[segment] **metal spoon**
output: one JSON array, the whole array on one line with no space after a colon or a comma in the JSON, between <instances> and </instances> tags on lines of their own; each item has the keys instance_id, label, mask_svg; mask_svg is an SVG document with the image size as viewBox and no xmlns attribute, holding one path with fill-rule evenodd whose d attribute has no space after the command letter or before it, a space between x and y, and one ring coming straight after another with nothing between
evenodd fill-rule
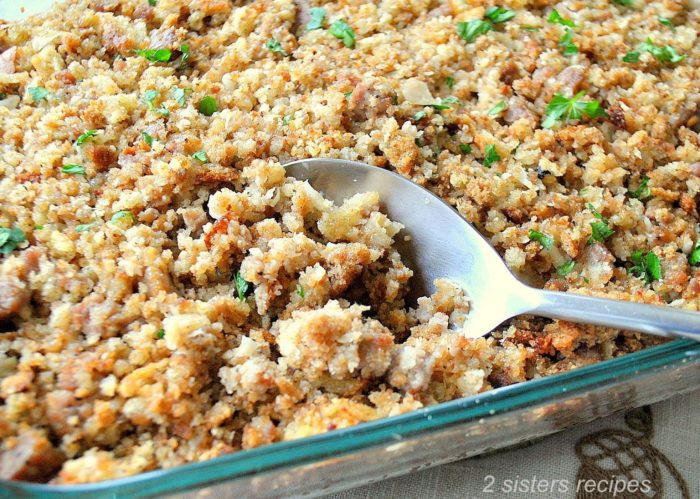
<instances>
[{"instance_id":1,"label":"metal spoon","mask_svg":"<svg viewBox=\"0 0 700 499\"><path fill-rule=\"evenodd\" d=\"M375 191L379 193L383 211L393 220L403 224L405 229L395 237L396 246L406 265L414 271L409 300L428 295L434 288L433 281L438 278L446 278L463 286L472 305L465 324L465 334L472 338L485 335L506 320L522 313L630 330L666 337L682 336L700 341L700 313L679 310L669 307L649 305L538 289L526 285L514 276L485 238L454 209L429 191L391 171L357 162L333 159L308 159L285 164L287 174L299 180L306 180L326 197L338 203L359 192Z\"/></svg>"}]
</instances>

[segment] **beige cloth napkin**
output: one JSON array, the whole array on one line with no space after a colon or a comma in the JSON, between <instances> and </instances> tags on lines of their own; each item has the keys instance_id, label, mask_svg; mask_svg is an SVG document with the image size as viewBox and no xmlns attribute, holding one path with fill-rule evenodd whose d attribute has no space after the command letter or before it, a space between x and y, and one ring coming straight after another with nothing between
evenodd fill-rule
<instances>
[{"instance_id":1,"label":"beige cloth napkin","mask_svg":"<svg viewBox=\"0 0 700 499\"><path fill-rule=\"evenodd\" d=\"M668 499L683 498L700 498L700 390L648 406L619 414L559 433L517 448L452 463L325 497L325 499L426 498L493 499L530 497L535 498L616 498L651 497Z\"/></svg>"}]
</instances>

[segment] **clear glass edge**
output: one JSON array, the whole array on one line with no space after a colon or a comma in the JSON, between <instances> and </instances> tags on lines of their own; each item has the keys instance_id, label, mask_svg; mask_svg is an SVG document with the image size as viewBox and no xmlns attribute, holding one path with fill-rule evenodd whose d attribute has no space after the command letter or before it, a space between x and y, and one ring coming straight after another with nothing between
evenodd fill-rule
<instances>
[{"instance_id":1,"label":"clear glass edge","mask_svg":"<svg viewBox=\"0 0 700 499\"><path fill-rule=\"evenodd\" d=\"M205 461L152 471L129 477L82 485L50 485L22 482L0 481L0 495L27 497L146 496L171 493L207 486L225 480L230 480L262 472L310 463L331 456L336 457L358 450L417 434L436 430L446 426L479 418L486 418L553 399L565 391L569 395L583 392L593 387L612 385L641 372L671 367L682 362L700 362L700 343L689 340L677 340L616 358L562 373L501 388L466 398L454 400L401 415L382 419L323 434L236 452Z\"/></svg>"}]
</instances>

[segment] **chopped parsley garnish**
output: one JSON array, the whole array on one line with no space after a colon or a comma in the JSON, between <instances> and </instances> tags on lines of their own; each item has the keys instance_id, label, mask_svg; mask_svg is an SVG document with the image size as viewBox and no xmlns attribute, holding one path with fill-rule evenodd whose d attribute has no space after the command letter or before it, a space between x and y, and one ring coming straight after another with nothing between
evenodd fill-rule
<instances>
[{"instance_id":1,"label":"chopped parsley garnish","mask_svg":"<svg viewBox=\"0 0 700 499\"><path fill-rule=\"evenodd\" d=\"M157 107L156 111L165 117L167 117L170 115L170 111L163 104L158 108Z\"/></svg>"},{"instance_id":2,"label":"chopped parsley garnish","mask_svg":"<svg viewBox=\"0 0 700 499\"><path fill-rule=\"evenodd\" d=\"M171 93L172 97L176 100L181 107L184 107L187 99L192 92L192 88L187 88L183 89L179 88L172 88Z\"/></svg>"},{"instance_id":3,"label":"chopped parsley garnish","mask_svg":"<svg viewBox=\"0 0 700 499\"><path fill-rule=\"evenodd\" d=\"M17 248L18 245L26 240L26 237L23 231L17 227L9 228L0 227L0 253L7 255Z\"/></svg>"},{"instance_id":4,"label":"chopped parsley garnish","mask_svg":"<svg viewBox=\"0 0 700 499\"><path fill-rule=\"evenodd\" d=\"M438 102L434 103L423 104L423 106L432 108L438 110L445 110L450 109L452 104L462 104L455 96L451 96L443 99L438 99Z\"/></svg>"},{"instance_id":5,"label":"chopped parsley garnish","mask_svg":"<svg viewBox=\"0 0 700 499\"><path fill-rule=\"evenodd\" d=\"M218 110L216 101L213 97L209 96L205 96L199 101L198 108L200 112L206 116L212 116Z\"/></svg>"},{"instance_id":6,"label":"chopped parsley garnish","mask_svg":"<svg viewBox=\"0 0 700 499\"><path fill-rule=\"evenodd\" d=\"M148 0L148 4L151 6L156 6L156 0Z\"/></svg>"},{"instance_id":7,"label":"chopped parsley garnish","mask_svg":"<svg viewBox=\"0 0 700 499\"><path fill-rule=\"evenodd\" d=\"M415 121L419 121L427 115L427 112L423 110L421 110L414 114L413 119Z\"/></svg>"},{"instance_id":8,"label":"chopped parsley garnish","mask_svg":"<svg viewBox=\"0 0 700 499\"><path fill-rule=\"evenodd\" d=\"M298 284L296 292L300 297L300 298L304 299L305 297L305 291L303 286L299 284Z\"/></svg>"},{"instance_id":9,"label":"chopped parsley garnish","mask_svg":"<svg viewBox=\"0 0 700 499\"><path fill-rule=\"evenodd\" d=\"M42 225L35 225L35 230L43 230L44 228L44 226Z\"/></svg>"},{"instance_id":10,"label":"chopped parsley garnish","mask_svg":"<svg viewBox=\"0 0 700 499\"><path fill-rule=\"evenodd\" d=\"M279 54L285 57L288 55L284 49L279 41L273 38L271 38L265 43L265 47L272 52Z\"/></svg>"},{"instance_id":11,"label":"chopped parsley garnish","mask_svg":"<svg viewBox=\"0 0 700 499\"><path fill-rule=\"evenodd\" d=\"M460 143L459 146L460 151L464 154L469 154L472 152L472 148L470 144Z\"/></svg>"},{"instance_id":12,"label":"chopped parsley garnish","mask_svg":"<svg viewBox=\"0 0 700 499\"><path fill-rule=\"evenodd\" d=\"M552 237L541 232L533 229L532 228L529 232L528 236L530 240L535 241L541 244L545 249L550 250L553 248L554 241Z\"/></svg>"},{"instance_id":13,"label":"chopped parsley garnish","mask_svg":"<svg viewBox=\"0 0 700 499\"><path fill-rule=\"evenodd\" d=\"M495 6L490 8L486 11L485 16L488 19L494 24L503 23L514 18L515 16L515 12L501 7Z\"/></svg>"},{"instance_id":14,"label":"chopped parsley garnish","mask_svg":"<svg viewBox=\"0 0 700 499\"><path fill-rule=\"evenodd\" d=\"M282 121L282 125L284 126L288 126L290 122L293 118L294 117L294 113L293 113L283 116Z\"/></svg>"},{"instance_id":15,"label":"chopped parsley garnish","mask_svg":"<svg viewBox=\"0 0 700 499\"><path fill-rule=\"evenodd\" d=\"M148 90L144 92L144 96L143 99L145 103L146 103L150 110L154 110L155 106L154 102L156 98L158 98L159 93L155 90Z\"/></svg>"},{"instance_id":16,"label":"chopped parsley garnish","mask_svg":"<svg viewBox=\"0 0 700 499\"><path fill-rule=\"evenodd\" d=\"M522 25L520 29L524 31L531 32L536 32L541 30L541 28L537 26L526 25Z\"/></svg>"},{"instance_id":17,"label":"chopped parsley garnish","mask_svg":"<svg viewBox=\"0 0 700 499\"><path fill-rule=\"evenodd\" d=\"M628 51L623 58L622 57L623 62L630 63L635 63L639 62L640 52L636 51Z\"/></svg>"},{"instance_id":18,"label":"chopped parsley garnish","mask_svg":"<svg viewBox=\"0 0 700 499\"><path fill-rule=\"evenodd\" d=\"M244 301L245 297L246 297L250 287L250 283L243 278L240 272L236 272L234 277L234 281L236 292L240 301Z\"/></svg>"},{"instance_id":19,"label":"chopped parsley garnish","mask_svg":"<svg viewBox=\"0 0 700 499\"><path fill-rule=\"evenodd\" d=\"M571 41L574 33L570 28L566 28L565 32L557 44L563 49L563 54L566 56L573 55L579 52L578 47Z\"/></svg>"},{"instance_id":20,"label":"chopped parsley garnish","mask_svg":"<svg viewBox=\"0 0 700 499\"><path fill-rule=\"evenodd\" d=\"M690 265L696 265L700 264L700 238L697 239L695 247L689 256L688 261Z\"/></svg>"},{"instance_id":21,"label":"chopped parsley garnish","mask_svg":"<svg viewBox=\"0 0 700 499\"><path fill-rule=\"evenodd\" d=\"M495 28L495 24L503 23L515 17L515 12L501 7L492 7L487 10L483 19L472 20L467 22L461 22L457 23L457 34L468 43L472 43L479 36L487 33Z\"/></svg>"},{"instance_id":22,"label":"chopped parsley garnish","mask_svg":"<svg viewBox=\"0 0 700 499\"><path fill-rule=\"evenodd\" d=\"M680 62L688 56L678 54L674 48L671 45L661 46L655 44L650 37L645 42L639 45L638 50L642 52L648 52L656 59L661 62L674 64Z\"/></svg>"},{"instance_id":23,"label":"chopped parsley garnish","mask_svg":"<svg viewBox=\"0 0 700 499\"><path fill-rule=\"evenodd\" d=\"M141 49L139 50L135 50L136 54L147 59L148 61L153 62L167 62L171 59L172 55L172 51L169 49Z\"/></svg>"},{"instance_id":24,"label":"chopped parsley garnish","mask_svg":"<svg viewBox=\"0 0 700 499\"><path fill-rule=\"evenodd\" d=\"M133 213L129 210L120 210L113 214L110 221L113 223L115 223L119 220L126 217L130 218L133 223L136 223L136 218Z\"/></svg>"},{"instance_id":25,"label":"chopped parsley garnish","mask_svg":"<svg viewBox=\"0 0 700 499\"><path fill-rule=\"evenodd\" d=\"M575 261L573 260L569 260L569 261L557 267L556 266L556 271L557 275L563 277L567 275L574 269L575 265Z\"/></svg>"},{"instance_id":26,"label":"chopped parsley garnish","mask_svg":"<svg viewBox=\"0 0 700 499\"><path fill-rule=\"evenodd\" d=\"M613 0L614 2L615 3L622 6L628 6L632 4L633 0Z\"/></svg>"},{"instance_id":27,"label":"chopped parsley garnish","mask_svg":"<svg viewBox=\"0 0 700 499\"><path fill-rule=\"evenodd\" d=\"M647 40L638 46L637 50L627 52L623 58L623 62L634 63L638 62L641 52L649 52L654 58L661 62L673 64L680 62L688 56L679 54L671 45L661 46L655 44L650 37Z\"/></svg>"},{"instance_id":28,"label":"chopped parsley garnish","mask_svg":"<svg viewBox=\"0 0 700 499\"><path fill-rule=\"evenodd\" d=\"M585 95L585 91L581 91L572 98L568 99L558 92L546 106L545 118L542 123L542 128L551 128L558 120L575 119L581 119L584 115L592 119L599 117L608 117L607 112L601 107L599 101L582 102L581 98Z\"/></svg>"},{"instance_id":29,"label":"chopped parsley garnish","mask_svg":"<svg viewBox=\"0 0 700 499\"><path fill-rule=\"evenodd\" d=\"M662 16L658 16L658 21L663 25L672 29L673 30L675 30L675 26L672 21L668 18Z\"/></svg>"},{"instance_id":30,"label":"chopped parsley garnish","mask_svg":"<svg viewBox=\"0 0 700 499\"><path fill-rule=\"evenodd\" d=\"M28 92L32 98L33 102L38 102L42 100L46 100L50 93L48 90L42 87L31 87L33 88L28 88Z\"/></svg>"},{"instance_id":31,"label":"chopped parsley garnish","mask_svg":"<svg viewBox=\"0 0 700 499\"><path fill-rule=\"evenodd\" d=\"M7 98L7 93L3 92L0 92L0 100L3 100Z\"/></svg>"},{"instance_id":32,"label":"chopped parsley garnish","mask_svg":"<svg viewBox=\"0 0 700 499\"><path fill-rule=\"evenodd\" d=\"M203 150L199 150L201 151L195 152L192 156L193 158L203 163L209 162L208 161L208 157L205 151Z\"/></svg>"},{"instance_id":33,"label":"chopped parsley garnish","mask_svg":"<svg viewBox=\"0 0 700 499\"><path fill-rule=\"evenodd\" d=\"M643 176L638 187L634 190L629 190L628 193L629 197L641 200L651 196L651 191L648 185L649 177Z\"/></svg>"},{"instance_id":34,"label":"chopped parsley garnish","mask_svg":"<svg viewBox=\"0 0 700 499\"><path fill-rule=\"evenodd\" d=\"M99 221L95 221L87 224L83 224L79 225L75 228L76 232L83 232L88 230L100 224L100 222Z\"/></svg>"},{"instance_id":35,"label":"chopped parsley garnish","mask_svg":"<svg viewBox=\"0 0 700 499\"><path fill-rule=\"evenodd\" d=\"M344 97L345 95L346 100L349 100L353 92L351 91L353 90L346 92L344 92Z\"/></svg>"},{"instance_id":36,"label":"chopped parsley garnish","mask_svg":"<svg viewBox=\"0 0 700 499\"><path fill-rule=\"evenodd\" d=\"M165 333L164 329L160 328L156 333L156 338L159 339L163 339L165 335Z\"/></svg>"},{"instance_id":37,"label":"chopped parsley garnish","mask_svg":"<svg viewBox=\"0 0 700 499\"><path fill-rule=\"evenodd\" d=\"M556 9L552 9L548 18L547 22L551 24L560 24L564 26L572 27L576 26L575 22L569 19L562 17Z\"/></svg>"},{"instance_id":38,"label":"chopped parsley garnish","mask_svg":"<svg viewBox=\"0 0 700 499\"><path fill-rule=\"evenodd\" d=\"M78 175L85 175L85 170L83 166L82 165L74 164L67 164L62 166L62 173Z\"/></svg>"},{"instance_id":39,"label":"chopped parsley garnish","mask_svg":"<svg viewBox=\"0 0 700 499\"><path fill-rule=\"evenodd\" d=\"M588 244L592 244L594 241L603 242L614 234L614 230L609 227L609 223L607 219L603 217L601 213L599 213L591 203L586 203L586 208L588 208L598 220L590 222L592 233L587 242Z\"/></svg>"},{"instance_id":40,"label":"chopped parsley garnish","mask_svg":"<svg viewBox=\"0 0 700 499\"><path fill-rule=\"evenodd\" d=\"M454 87L455 81L453 77L449 76L445 78L445 83L448 88L451 89Z\"/></svg>"},{"instance_id":41,"label":"chopped parsley garnish","mask_svg":"<svg viewBox=\"0 0 700 499\"><path fill-rule=\"evenodd\" d=\"M178 65L178 69L180 69L184 67L187 63L190 57L190 48L188 44L181 44L181 45L179 50L181 54L181 59Z\"/></svg>"},{"instance_id":42,"label":"chopped parsley garnish","mask_svg":"<svg viewBox=\"0 0 700 499\"><path fill-rule=\"evenodd\" d=\"M495 146L492 144L488 144L485 148L485 152L483 166L488 167L493 164L493 163L502 159L496 150Z\"/></svg>"},{"instance_id":43,"label":"chopped parsley garnish","mask_svg":"<svg viewBox=\"0 0 700 499\"><path fill-rule=\"evenodd\" d=\"M338 20L333 23L329 29L330 34L337 38L341 40L346 47L350 48L354 48L356 39L355 34L351 27L343 20Z\"/></svg>"},{"instance_id":44,"label":"chopped parsley garnish","mask_svg":"<svg viewBox=\"0 0 700 499\"><path fill-rule=\"evenodd\" d=\"M490 21L478 19L465 22L461 22L457 23L457 30L458 36L465 40L468 43L473 43L478 36L485 34L492 30L494 27Z\"/></svg>"},{"instance_id":45,"label":"chopped parsley garnish","mask_svg":"<svg viewBox=\"0 0 700 499\"><path fill-rule=\"evenodd\" d=\"M652 252L643 253L643 252L639 250L633 252L630 257L631 260L634 265L629 269L629 273L635 276L643 278L648 284L650 284L657 280L661 279L662 274L660 261L657 255Z\"/></svg>"},{"instance_id":46,"label":"chopped parsley garnish","mask_svg":"<svg viewBox=\"0 0 700 499\"><path fill-rule=\"evenodd\" d=\"M144 141L149 147L151 147L154 141L154 138L148 133L144 131L141 134Z\"/></svg>"},{"instance_id":47,"label":"chopped parsley garnish","mask_svg":"<svg viewBox=\"0 0 700 499\"><path fill-rule=\"evenodd\" d=\"M87 131L80 135L77 139L75 143L76 146L81 146L82 144L98 135L98 131L96 130L87 130Z\"/></svg>"},{"instance_id":48,"label":"chopped parsley garnish","mask_svg":"<svg viewBox=\"0 0 700 499\"><path fill-rule=\"evenodd\" d=\"M310 21L306 25L306 30L309 31L320 29L323 27L323 22L325 18L326 14L326 10L321 7L314 7L309 10Z\"/></svg>"},{"instance_id":49,"label":"chopped parsley garnish","mask_svg":"<svg viewBox=\"0 0 700 499\"><path fill-rule=\"evenodd\" d=\"M488 116L497 116L506 108L506 104L504 100L500 100L497 104L488 111Z\"/></svg>"}]
</instances>

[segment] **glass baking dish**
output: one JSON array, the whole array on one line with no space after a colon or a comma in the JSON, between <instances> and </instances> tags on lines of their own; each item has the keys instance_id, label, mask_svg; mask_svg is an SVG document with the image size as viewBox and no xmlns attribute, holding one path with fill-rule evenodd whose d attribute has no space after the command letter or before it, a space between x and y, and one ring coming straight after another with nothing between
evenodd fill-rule
<instances>
[{"instance_id":1,"label":"glass baking dish","mask_svg":"<svg viewBox=\"0 0 700 499\"><path fill-rule=\"evenodd\" d=\"M552 376L496 389L482 394L433 406L410 413L294 441L283 442L219 457L211 460L104 482L73 486L56 486L4 481L0 483L0 495L14 497L144 497L198 490L191 497L277 497L281 495L318 495L333 492L501 448L546 435L623 410L658 401L700 387L700 343L689 340L677 340L638 352Z\"/></svg>"}]
</instances>

